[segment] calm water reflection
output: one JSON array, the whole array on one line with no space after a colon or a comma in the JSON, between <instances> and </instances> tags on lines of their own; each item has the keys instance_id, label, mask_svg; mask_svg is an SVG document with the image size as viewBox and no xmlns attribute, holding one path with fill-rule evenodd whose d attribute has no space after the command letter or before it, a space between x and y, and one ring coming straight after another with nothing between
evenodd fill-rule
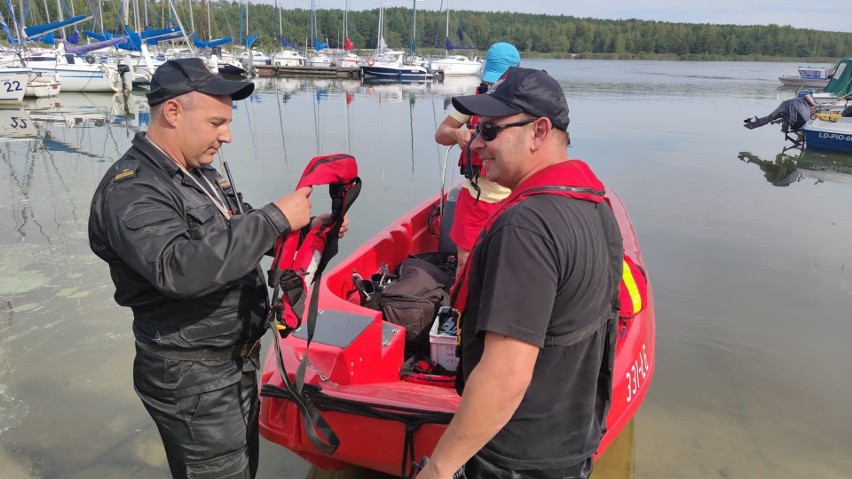
<instances>
[{"instance_id":1,"label":"calm water reflection","mask_svg":"<svg viewBox=\"0 0 852 479\"><path fill-rule=\"evenodd\" d=\"M585 159L628 205L642 241L656 295L658 327L658 369L646 403L618 445L599 462L596 476L610 478L709 477L849 477L852 422L846 403L852 392L847 365L852 364L850 309L852 305L852 219L847 211L852 198L850 158L843 156L783 151L783 135L773 126L750 131L740 127L743 117L766 114L794 92L777 88L777 74L797 65L774 63L527 61L525 65L547 69L567 90L571 111L572 156ZM110 163L124 152L135 132L146 127L149 119L143 96L61 94L60 98L28 103L21 109L0 111L0 477L164 477L168 473L156 430L133 392L130 375L133 352L129 312L115 306L107 268L89 252L85 235L91 192ZM358 157L365 188L352 214L352 230L342 246L343 254L440 188L440 149L431 138L452 96L473 91L476 78L417 84L360 83L356 81L259 79L257 93L234 108L233 143L222 150L249 202L260 205L293 188L296 176L310 157L342 150ZM351 470L332 474L314 470L282 448L264 441L260 477L317 478L377 477L369 471Z\"/></svg>"}]
</instances>

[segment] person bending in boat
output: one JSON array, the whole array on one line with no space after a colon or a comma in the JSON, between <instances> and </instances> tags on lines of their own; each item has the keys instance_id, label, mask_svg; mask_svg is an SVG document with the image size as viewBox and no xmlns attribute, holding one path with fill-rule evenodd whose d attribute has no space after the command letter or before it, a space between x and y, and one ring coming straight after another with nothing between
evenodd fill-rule
<instances>
[{"instance_id":1,"label":"person bending in boat","mask_svg":"<svg viewBox=\"0 0 852 479\"><path fill-rule=\"evenodd\" d=\"M544 71L512 67L488 94L455 97L452 104L462 113L480 116L471 148L481 156L486 178L513 191L488 220L453 291L455 309L460 311L462 397L457 411L417 479L450 479L464 465L464 478L477 479L501 477L524 478L587 478L592 471L592 457L599 445L611 396L618 292L623 253L618 225L604 197L605 188L583 161L567 159L569 109L561 86Z\"/></svg>"},{"instance_id":2,"label":"person bending in boat","mask_svg":"<svg viewBox=\"0 0 852 479\"><path fill-rule=\"evenodd\" d=\"M748 118L744 120L744 127L751 129L757 128L770 123L782 122L782 131L797 131L803 127L811 118L816 111L817 107L816 103L811 95L806 94L801 98L794 98L783 101L773 112L766 116L760 117Z\"/></svg>"},{"instance_id":3,"label":"person bending in boat","mask_svg":"<svg viewBox=\"0 0 852 479\"><path fill-rule=\"evenodd\" d=\"M229 182L211 166L215 153L231 139L229 127L233 101L247 98L255 88L251 82L229 81L211 73L199 58L169 60L155 71L147 97L152 121L146 133L137 133L129 150L108 170L93 196L88 236L92 250L109 265L118 305L132 308L136 351L133 372L135 390L160 431L172 477L254 477L257 469L259 439L256 370L259 363L259 340L266 330L267 286L259 261L274 245L277 237L310 224L310 204L306 187L255 210L244 204Z\"/></svg>"},{"instance_id":4,"label":"person bending in boat","mask_svg":"<svg viewBox=\"0 0 852 479\"><path fill-rule=\"evenodd\" d=\"M452 107L448 115L439 126L435 134L436 143L449 146L456 144L462 149L458 164L465 179L457 201L450 237L457 246L458 269L461 270L486 219L500 201L509 195L510 190L480 176L482 163L477 153L468 149L477 120L476 116L465 115ZM477 89L477 93L483 93L504 74L508 67L519 66L520 58L517 48L509 43L499 42L492 45L487 52L481 78L482 82Z\"/></svg>"}]
</instances>

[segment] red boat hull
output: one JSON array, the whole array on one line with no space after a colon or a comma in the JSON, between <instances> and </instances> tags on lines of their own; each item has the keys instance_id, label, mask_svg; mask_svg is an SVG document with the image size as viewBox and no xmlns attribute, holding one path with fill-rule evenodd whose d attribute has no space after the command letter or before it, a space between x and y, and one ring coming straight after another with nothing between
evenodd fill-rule
<instances>
[{"instance_id":1,"label":"red boat hull","mask_svg":"<svg viewBox=\"0 0 852 479\"><path fill-rule=\"evenodd\" d=\"M317 319L317 334L311 345L305 383L321 386L323 394L338 399L390 407L442 413L453 413L460 400L453 389L417 384L399 380L399 371L403 362L405 332L403 328L383 322L380 313L360 306L352 282L353 269L366 277L379 270L383 262L394 267L409 255L438 249L438 241L429 231L430 213L438 199L437 195L376 235L325 275L320 286L320 314ZM332 456L323 455L309 442L297 406L289 400L275 397L261 397L260 430L264 437L293 451L320 469L336 469L355 465L391 474L400 475L404 462L405 426L402 422L328 410L320 411L340 440L340 445ZM630 321L620 321L615 364L613 401L607 418L608 430L602 440L598 454L603 453L634 415L645 398L654 370L655 325L653 300L649 283L647 307ZM633 226L619 198L612 192L607 193L621 229L625 252L645 267ZM414 457L429 456L446 426L442 424L424 424L413 433ZM286 369L291 379L305 350L305 340L295 334L279 340ZM269 349L264 364L261 383L283 388L276 362L274 347Z\"/></svg>"}]
</instances>

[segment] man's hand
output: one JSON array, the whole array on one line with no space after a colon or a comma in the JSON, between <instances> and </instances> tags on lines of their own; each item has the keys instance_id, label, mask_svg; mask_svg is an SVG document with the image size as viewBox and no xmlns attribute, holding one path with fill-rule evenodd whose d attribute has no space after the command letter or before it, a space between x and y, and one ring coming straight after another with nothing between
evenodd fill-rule
<instances>
[{"instance_id":1,"label":"man's hand","mask_svg":"<svg viewBox=\"0 0 852 479\"><path fill-rule=\"evenodd\" d=\"M291 231L295 231L300 229L307 225L310 221L310 210L312 205L307 196L312 191L312 187L303 187L293 193L283 196L273 203L280 209L287 219L290 225Z\"/></svg>"},{"instance_id":2,"label":"man's hand","mask_svg":"<svg viewBox=\"0 0 852 479\"><path fill-rule=\"evenodd\" d=\"M311 227L314 228L318 226L329 219L331 215L330 213L326 213L318 216L314 218L311 224ZM346 213L340 228L338 236L339 239L343 238L345 234L349 228L349 218L348 213Z\"/></svg>"},{"instance_id":3,"label":"man's hand","mask_svg":"<svg viewBox=\"0 0 852 479\"><path fill-rule=\"evenodd\" d=\"M454 131L456 138L456 142L463 151L467 149L471 141L473 135L471 130L464 128L460 128Z\"/></svg>"}]
</instances>

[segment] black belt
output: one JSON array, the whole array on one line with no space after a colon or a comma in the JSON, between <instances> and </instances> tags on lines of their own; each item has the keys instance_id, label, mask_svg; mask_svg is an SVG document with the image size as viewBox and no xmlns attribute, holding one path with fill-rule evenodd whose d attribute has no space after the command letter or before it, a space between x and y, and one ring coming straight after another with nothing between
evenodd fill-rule
<instances>
[{"instance_id":1,"label":"black belt","mask_svg":"<svg viewBox=\"0 0 852 479\"><path fill-rule=\"evenodd\" d=\"M210 347L192 348L193 349L161 346L142 342L137 340L136 343L137 348L163 358L177 360L200 361L222 361L240 358L247 358L260 348L260 340L253 343L241 344L226 348L214 348Z\"/></svg>"}]
</instances>

